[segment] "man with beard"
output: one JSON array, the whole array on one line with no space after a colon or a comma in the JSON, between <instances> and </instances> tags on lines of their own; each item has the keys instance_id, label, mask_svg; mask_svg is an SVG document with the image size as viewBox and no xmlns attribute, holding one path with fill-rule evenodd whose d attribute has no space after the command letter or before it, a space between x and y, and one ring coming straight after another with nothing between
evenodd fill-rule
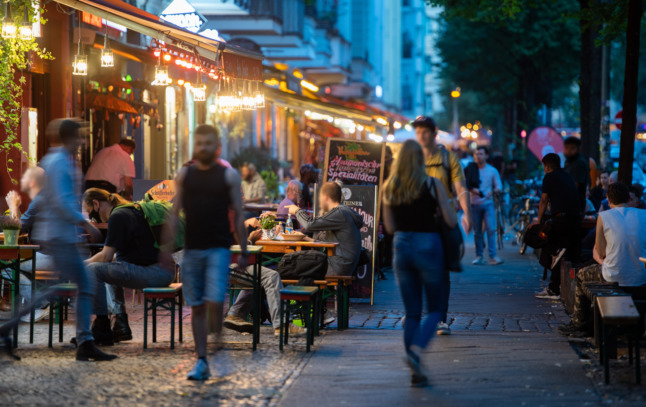
<instances>
[{"instance_id":1,"label":"man with beard","mask_svg":"<svg viewBox=\"0 0 646 407\"><path fill-rule=\"evenodd\" d=\"M254 164L249 163L244 165L241 167L242 185L243 199L245 203L264 203L267 190L266 184L262 177L258 174Z\"/></svg>"},{"instance_id":2,"label":"man with beard","mask_svg":"<svg viewBox=\"0 0 646 407\"><path fill-rule=\"evenodd\" d=\"M223 305L228 283L231 254L229 249L233 241L228 213L231 208L235 215L235 229L237 236L245 236L246 232L242 215L241 178L235 170L222 166L216 161L219 144L219 131L210 125L199 125L194 132L194 156L197 161L196 165L184 167L179 173L176 180L176 196L174 208L174 214L167 224L164 239L162 264L172 265L171 249L180 211L184 211L186 223L185 232L185 247L181 270L184 297L186 302L192 309L192 327L198 360L186 378L190 380L207 380L211 375L207 359L207 302L213 306L216 334L219 338L222 326ZM248 259L246 240L240 238L241 254L238 264L241 268L247 267Z\"/></svg>"}]
</instances>

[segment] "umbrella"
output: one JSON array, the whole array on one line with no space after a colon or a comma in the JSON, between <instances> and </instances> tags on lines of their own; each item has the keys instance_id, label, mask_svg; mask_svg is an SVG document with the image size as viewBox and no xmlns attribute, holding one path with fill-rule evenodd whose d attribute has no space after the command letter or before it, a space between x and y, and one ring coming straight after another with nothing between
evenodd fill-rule
<instances>
[{"instance_id":1,"label":"umbrella","mask_svg":"<svg viewBox=\"0 0 646 407\"><path fill-rule=\"evenodd\" d=\"M114 96L110 94L87 94L87 106L94 109L101 110L106 110L116 112L131 114L139 114L138 111L127 102Z\"/></svg>"}]
</instances>

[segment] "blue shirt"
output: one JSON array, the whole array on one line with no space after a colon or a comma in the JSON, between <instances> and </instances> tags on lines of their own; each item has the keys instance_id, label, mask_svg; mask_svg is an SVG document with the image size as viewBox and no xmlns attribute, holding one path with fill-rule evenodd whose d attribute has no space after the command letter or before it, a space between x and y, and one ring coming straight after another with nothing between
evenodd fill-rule
<instances>
[{"instance_id":1,"label":"blue shirt","mask_svg":"<svg viewBox=\"0 0 646 407\"><path fill-rule=\"evenodd\" d=\"M34 236L37 241L44 242L55 241L61 243L77 243L79 232L77 226L82 224L85 220L81 212L81 172L77 167L73 156L68 150L62 147L51 148L40 164L45 172L45 187L39 195L43 195L46 206L40 211L34 232Z\"/></svg>"},{"instance_id":2,"label":"blue shirt","mask_svg":"<svg viewBox=\"0 0 646 407\"><path fill-rule=\"evenodd\" d=\"M42 213L42 210L45 205L45 200L42 193L38 193L32 200L29 205L26 212L20 218L22 226L21 227L21 234L25 233L29 235L30 240L32 240L32 231L35 223L39 214Z\"/></svg>"}]
</instances>

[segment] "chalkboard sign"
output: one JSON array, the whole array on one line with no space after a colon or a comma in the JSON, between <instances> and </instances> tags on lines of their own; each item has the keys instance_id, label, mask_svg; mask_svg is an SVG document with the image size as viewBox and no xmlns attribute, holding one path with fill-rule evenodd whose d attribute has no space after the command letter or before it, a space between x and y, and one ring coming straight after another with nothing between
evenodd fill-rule
<instances>
[{"instance_id":1,"label":"chalkboard sign","mask_svg":"<svg viewBox=\"0 0 646 407\"><path fill-rule=\"evenodd\" d=\"M353 140L338 138L332 138L327 140L325 164L324 182L329 181L340 181L345 185L360 185L369 186L376 185L380 187L383 180L383 166L385 150L385 144L368 141Z\"/></svg>"},{"instance_id":2,"label":"chalkboard sign","mask_svg":"<svg viewBox=\"0 0 646 407\"><path fill-rule=\"evenodd\" d=\"M374 298L374 272L376 264L377 233L379 222L377 215L378 186L365 186L347 185L342 188L344 201L343 204L353 209L362 216L364 225L361 230L362 245L368 252L371 261L366 265L361 267L357 272L357 279L353 282L350 295L353 298L369 298L372 305Z\"/></svg>"}]
</instances>

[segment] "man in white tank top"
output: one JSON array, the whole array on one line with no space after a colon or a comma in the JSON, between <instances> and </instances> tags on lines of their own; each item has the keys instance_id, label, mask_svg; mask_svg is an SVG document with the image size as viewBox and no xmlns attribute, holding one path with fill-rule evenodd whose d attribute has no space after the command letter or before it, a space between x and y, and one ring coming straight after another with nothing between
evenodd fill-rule
<instances>
[{"instance_id":1,"label":"man in white tank top","mask_svg":"<svg viewBox=\"0 0 646 407\"><path fill-rule=\"evenodd\" d=\"M646 285L646 269L638 259L646 255L646 210L627 206L630 198L628 187L620 183L615 183L608 187L607 196L611 209L600 213L597 223L596 242L594 249L594 259L598 263L581 269L577 273L577 281L575 305L571 323L558 328L563 334L574 335L588 331L592 323L590 313L591 303L583 293L583 283L588 282L614 282L622 286L639 286Z\"/></svg>"}]
</instances>

